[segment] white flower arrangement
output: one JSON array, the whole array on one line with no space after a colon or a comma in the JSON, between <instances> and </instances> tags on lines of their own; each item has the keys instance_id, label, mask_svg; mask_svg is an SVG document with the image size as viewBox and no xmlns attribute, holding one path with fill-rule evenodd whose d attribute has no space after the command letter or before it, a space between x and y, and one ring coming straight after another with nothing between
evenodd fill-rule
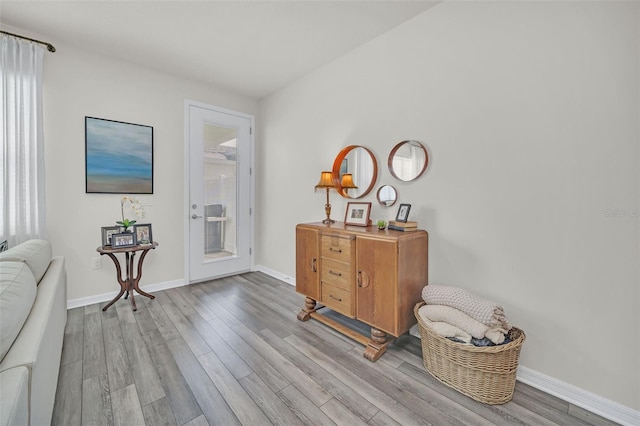
<instances>
[{"instance_id":1,"label":"white flower arrangement","mask_svg":"<svg viewBox=\"0 0 640 426\"><path fill-rule=\"evenodd\" d=\"M140 201L136 198L128 196L123 196L121 199L121 208L122 220L115 222L119 225L123 226L125 231L126 232L130 226L134 225L138 220L130 220L125 218L124 210L125 204L129 204L130 209L137 218L145 218L145 212L144 208L140 203Z\"/></svg>"}]
</instances>

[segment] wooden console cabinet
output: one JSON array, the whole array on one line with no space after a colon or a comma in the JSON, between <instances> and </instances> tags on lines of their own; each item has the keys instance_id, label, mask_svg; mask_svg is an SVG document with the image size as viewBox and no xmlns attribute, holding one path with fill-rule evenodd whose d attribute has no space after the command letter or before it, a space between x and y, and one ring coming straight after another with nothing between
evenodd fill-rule
<instances>
[{"instance_id":1,"label":"wooden console cabinet","mask_svg":"<svg viewBox=\"0 0 640 426\"><path fill-rule=\"evenodd\" d=\"M408 331L416 321L412 309L421 299L421 293L428 280L428 233L423 230L408 232L388 230L379 230L375 227L346 226L341 222L331 224L313 223L296 225L296 291L306 296L305 306L298 315L299 320L304 321L313 318L365 345L364 357L375 362L384 352L393 339ZM323 306L371 326L371 337L365 336L318 312Z\"/></svg>"}]
</instances>

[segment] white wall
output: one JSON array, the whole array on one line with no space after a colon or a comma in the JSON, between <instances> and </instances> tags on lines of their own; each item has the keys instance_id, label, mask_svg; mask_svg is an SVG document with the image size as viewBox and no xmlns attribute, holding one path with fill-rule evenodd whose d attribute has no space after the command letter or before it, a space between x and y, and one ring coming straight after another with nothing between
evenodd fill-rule
<instances>
[{"instance_id":1,"label":"white wall","mask_svg":"<svg viewBox=\"0 0 640 426\"><path fill-rule=\"evenodd\" d=\"M107 58L96 53L77 50L55 42L57 50L54 54L45 53L44 86L44 117L47 213L48 232L55 255L64 255L67 263L69 300L104 294L118 290L113 262L103 255L101 270L91 270L91 258L97 256L96 248L101 245L100 227L113 225L121 219L119 194L85 194L85 154L84 117L88 116L154 126L154 194L135 196L152 205L145 208L147 215L140 223L152 223L154 240L160 241L158 249L148 254L145 260L141 286L171 282L182 282L184 277L184 221L183 216L184 188L184 99L190 99L251 114L258 108L255 101L207 85L190 82L183 79ZM19 34L37 36L24 30L14 29Z\"/></svg>"},{"instance_id":2,"label":"white wall","mask_svg":"<svg viewBox=\"0 0 640 426\"><path fill-rule=\"evenodd\" d=\"M399 202L413 204L410 216L430 232L430 282L464 287L502 304L512 322L527 332L520 364L636 410L640 409L639 224L640 195L639 134L639 17L638 2L445 2L260 102L257 151L257 264L295 277L295 223L322 220L325 194L312 192L322 170L330 168L337 152L349 143L371 147L380 162L379 184L392 184L399 190ZM427 145L431 160L426 175L413 183L394 180L386 169L387 155L396 142L416 138ZM384 208L375 202L375 191L363 200L374 202L372 219L395 217L396 207ZM333 218L342 219L346 202L332 192Z\"/></svg>"}]
</instances>

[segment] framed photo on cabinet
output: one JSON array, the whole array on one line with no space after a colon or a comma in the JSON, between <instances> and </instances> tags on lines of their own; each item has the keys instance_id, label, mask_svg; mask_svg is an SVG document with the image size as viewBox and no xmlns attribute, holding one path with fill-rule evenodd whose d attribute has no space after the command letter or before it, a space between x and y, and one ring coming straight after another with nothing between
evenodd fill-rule
<instances>
[{"instance_id":1,"label":"framed photo on cabinet","mask_svg":"<svg viewBox=\"0 0 640 426\"><path fill-rule=\"evenodd\" d=\"M411 210L411 204L400 204L397 214L396 221L398 222L402 222L406 223L408 219L410 208Z\"/></svg>"},{"instance_id":2,"label":"framed photo on cabinet","mask_svg":"<svg viewBox=\"0 0 640 426\"><path fill-rule=\"evenodd\" d=\"M365 227L370 225L370 220L371 202L348 202L345 214L345 218L344 221L345 225L350 225L363 226Z\"/></svg>"}]
</instances>

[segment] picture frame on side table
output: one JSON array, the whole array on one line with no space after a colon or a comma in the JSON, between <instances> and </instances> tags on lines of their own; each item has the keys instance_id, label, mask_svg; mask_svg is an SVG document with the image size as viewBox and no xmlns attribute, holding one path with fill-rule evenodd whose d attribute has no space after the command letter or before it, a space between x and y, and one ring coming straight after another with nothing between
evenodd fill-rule
<instances>
[{"instance_id":1,"label":"picture frame on side table","mask_svg":"<svg viewBox=\"0 0 640 426\"><path fill-rule=\"evenodd\" d=\"M102 245L103 247L107 246L111 246L112 236L121 232L121 227L119 226L111 226L107 227L102 227L101 229L102 241Z\"/></svg>"},{"instance_id":2,"label":"picture frame on side table","mask_svg":"<svg viewBox=\"0 0 640 426\"><path fill-rule=\"evenodd\" d=\"M152 224L135 224L134 227L134 232L136 235L137 243L141 245L147 245L153 243L152 234Z\"/></svg>"},{"instance_id":3,"label":"picture frame on side table","mask_svg":"<svg viewBox=\"0 0 640 426\"><path fill-rule=\"evenodd\" d=\"M408 219L409 213L411 208L411 204L400 204L398 210L396 218L397 223L398 222L402 222L406 223Z\"/></svg>"},{"instance_id":4,"label":"picture frame on side table","mask_svg":"<svg viewBox=\"0 0 640 426\"><path fill-rule=\"evenodd\" d=\"M128 247L137 245L136 232L132 233L121 233L112 235L112 248L117 248Z\"/></svg>"},{"instance_id":5,"label":"picture frame on side table","mask_svg":"<svg viewBox=\"0 0 640 426\"><path fill-rule=\"evenodd\" d=\"M370 225L370 220L371 202L348 202L347 205L345 215L344 224L347 225L363 226L365 227Z\"/></svg>"}]
</instances>

